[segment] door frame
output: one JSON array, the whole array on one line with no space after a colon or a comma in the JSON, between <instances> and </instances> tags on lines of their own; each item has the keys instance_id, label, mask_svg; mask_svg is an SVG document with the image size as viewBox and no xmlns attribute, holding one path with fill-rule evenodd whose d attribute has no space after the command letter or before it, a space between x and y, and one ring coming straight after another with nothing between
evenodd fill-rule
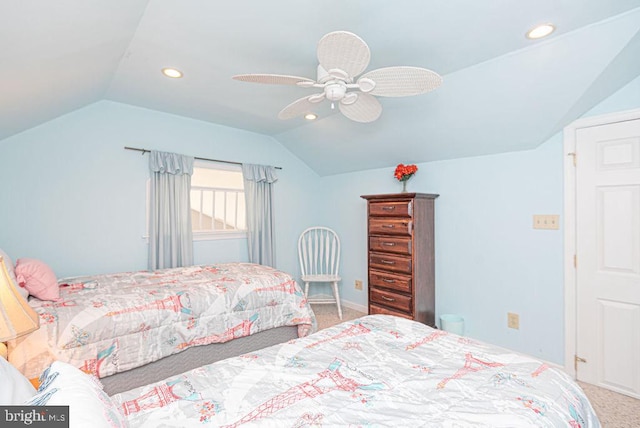
<instances>
[{"instance_id":1,"label":"door frame","mask_svg":"<svg viewBox=\"0 0 640 428\"><path fill-rule=\"evenodd\" d=\"M574 363L577 347L577 278L574 263L574 256L576 252L576 170L574 166L574 156L577 142L576 133L580 129L627 121L640 119L640 109L635 109L579 119L573 122L564 128L563 164L564 168L564 296L565 303L564 324L565 343L564 356L564 370L575 379L576 373ZM579 157L575 161L580 162Z\"/></svg>"}]
</instances>

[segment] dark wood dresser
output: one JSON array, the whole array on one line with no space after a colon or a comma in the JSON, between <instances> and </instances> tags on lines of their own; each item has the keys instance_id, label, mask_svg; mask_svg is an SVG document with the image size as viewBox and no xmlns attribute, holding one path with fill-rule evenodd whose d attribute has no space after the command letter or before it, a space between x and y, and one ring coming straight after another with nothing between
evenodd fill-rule
<instances>
[{"instance_id":1,"label":"dark wood dresser","mask_svg":"<svg viewBox=\"0 0 640 428\"><path fill-rule=\"evenodd\" d=\"M369 314L389 314L408 318L435 327L435 277L434 254L434 201L440 195L417 193L400 193L396 194L365 195L360 196L368 201L368 280Z\"/></svg>"}]
</instances>

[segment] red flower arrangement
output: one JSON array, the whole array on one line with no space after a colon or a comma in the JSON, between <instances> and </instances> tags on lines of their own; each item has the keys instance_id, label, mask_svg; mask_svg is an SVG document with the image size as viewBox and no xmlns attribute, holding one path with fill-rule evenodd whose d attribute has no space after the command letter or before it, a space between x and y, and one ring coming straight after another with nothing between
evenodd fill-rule
<instances>
[{"instance_id":1,"label":"red flower arrangement","mask_svg":"<svg viewBox=\"0 0 640 428\"><path fill-rule=\"evenodd\" d=\"M404 182L408 180L417 172L418 168L417 166L413 164L409 165L399 164L396 168L394 173L394 177L399 181Z\"/></svg>"}]
</instances>

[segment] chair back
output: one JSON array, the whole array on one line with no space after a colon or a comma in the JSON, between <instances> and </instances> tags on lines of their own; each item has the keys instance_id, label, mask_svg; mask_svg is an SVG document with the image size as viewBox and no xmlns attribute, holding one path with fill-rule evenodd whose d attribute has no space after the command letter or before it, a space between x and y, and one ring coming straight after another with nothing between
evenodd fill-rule
<instances>
[{"instance_id":1,"label":"chair back","mask_svg":"<svg viewBox=\"0 0 640 428\"><path fill-rule=\"evenodd\" d=\"M340 256L340 241L335 231L326 227L310 227L302 232L299 238L298 245L299 258L302 275L338 275Z\"/></svg>"}]
</instances>

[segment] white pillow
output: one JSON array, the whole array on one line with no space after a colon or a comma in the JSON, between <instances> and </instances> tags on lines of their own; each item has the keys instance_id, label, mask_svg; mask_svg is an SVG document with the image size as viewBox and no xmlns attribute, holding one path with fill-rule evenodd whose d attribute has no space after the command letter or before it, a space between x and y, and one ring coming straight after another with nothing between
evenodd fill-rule
<instances>
[{"instance_id":1,"label":"white pillow","mask_svg":"<svg viewBox=\"0 0 640 428\"><path fill-rule=\"evenodd\" d=\"M3 259L9 275L10 280L12 281L14 286L24 298L26 300L28 299L29 293L27 289L19 285L17 279L15 272L15 267L11 258L0 248L0 255Z\"/></svg>"},{"instance_id":2,"label":"white pillow","mask_svg":"<svg viewBox=\"0 0 640 428\"><path fill-rule=\"evenodd\" d=\"M20 405L33 397L36 393L35 389L27 378L22 375L17 369L6 360L0 356L0 377L2 384L0 387L0 404L5 405Z\"/></svg>"},{"instance_id":3,"label":"white pillow","mask_svg":"<svg viewBox=\"0 0 640 428\"><path fill-rule=\"evenodd\" d=\"M72 365L55 360L40 377L40 387L37 394L23 405L69 405L69 428L103 428L128 427L127 421L116 405L102 389L102 385L98 379L81 371Z\"/></svg>"}]
</instances>

